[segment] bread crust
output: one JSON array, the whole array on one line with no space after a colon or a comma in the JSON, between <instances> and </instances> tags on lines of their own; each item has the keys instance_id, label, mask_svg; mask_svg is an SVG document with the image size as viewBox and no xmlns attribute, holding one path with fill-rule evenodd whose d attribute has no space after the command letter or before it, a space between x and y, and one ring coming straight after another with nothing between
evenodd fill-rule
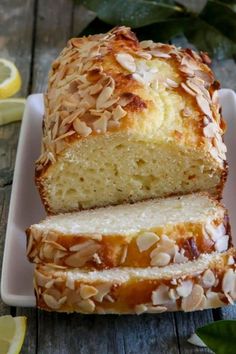
<instances>
[{"instance_id":1,"label":"bread crust","mask_svg":"<svg viewBox=\"0 0 236 354\"><path fill-rule=\"evenodd\" d=\"M86 271L83 275L77 276L71 276L67 269L38 265L35 270L34 281L37 302L37 306L42 309L47 311L92 313L103 314L112 313L121 314L144 313L148 312L157 313L168 311L193 311L219 307L229 304L233 304L236 299L235 286L236 279L235 266L235 262L236 250L231 248L228 252L214 258L197 271L189 272L186 270L184 274L178 273L175 274L174 267L171 274L156 278L152 276L136 276L126 267L123 275L123 279L117 280L115 274L113 281L111 276L104 276L102 280L91 274L86 276Z\"/></svg>"},{"instance_id":2,"label":"bread crust","mask_svg":"<svg viewBox=\"0 0 236 354\"><path fill-rule=\"evenodd\" d=\"M36 164L35 180L43 203L49 215L55 213L48 197L48 187L45 182L52 166L69 151L71 147L79 141L84 142L99 135L110 136L124 132L135 135L140 134L144 126L150 125L151 115L158 115L156 99L152 88L154 73L149 82L141 82L138 64L153 63L154 70L157 65L166 66L167 74L177 80L169 79L165 81L162 77L158 76L159 87L165 87L167 94L174 93L180 96L187 106L191 108L191 117L185 117L189 112L183 112L181 132L174 130L165 138L175 139L176 143L199 149L199 154L205 157L221 177L221 181L216 188L216 197L220 199L227 174L227 168L225 160L225 148L222 138L225 127L219 108L217 93L219 86L211 70L208 66L209 62L205 54L198 54L189 49L178 49L172 45L156 44L151 41L140 43L130 29L123 27L119 27L106 34L71 39L66 47L52 65L47 92L45 94L45 114L44 119L42 153ZM85 87L90 85L92 90L101 80L102 98L109 96L111 107L97 105L101 100L100 93L90 96L91 105L96 104L93 108L89 108L90 119L86 108L80 109L85 104L76 96L80 91L87 95ZM79 107L69 99L73 95L77 97ZM83 65L83 72L79 72L74 69ZM108 120L105 125L103 118L103 114L107 114ZM120 117L115 123L114 118L115 114ZM155 133L158 136L160 129ZM91 47L92 53L87 49ZM157 94L161 89L156 89Z\"/></svg>"},{"instance_id":3,"label":"bread crust","mask_svg":"<svg viewBox=\"0 0 236 354\"><path fill-rule=\"evenodd\" d=\"M182 223L149 229L141 230L135 234L128 235L76 234L66 234L54 230L44 231L36 226L32 226L26 230L27 238L27 256L30 262L37 263L53 263L62 266L87 269L95 269L99 270L117 267L135 267L164 266L175 263L182 263L187 261L196 259L202 254L217 251L221 252L226 251L231 243L231 237L228 222L227 214L221 218L214 218L205 222Z\"/></svg>"}]
</instances>

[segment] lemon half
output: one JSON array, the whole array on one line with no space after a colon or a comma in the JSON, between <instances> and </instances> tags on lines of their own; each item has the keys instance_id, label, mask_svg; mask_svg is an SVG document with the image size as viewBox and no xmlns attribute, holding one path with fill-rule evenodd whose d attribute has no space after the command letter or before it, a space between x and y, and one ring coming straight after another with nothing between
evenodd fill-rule
<instances>
[{"instance_id":1,"label":"lemon half","mask_svg":"<svg viewBox=\"0 0 236 354\"><path fill-rule=\"evenodd\" d=\"M0 126L3 125L13 122L21 120L23 115L26 100L22 98L11 98L9 99L0 99Z\"/></svg>"},{"instance_id":2,"label":"lemon half","mask_svg":"<svg viewBox=\"0 0 236 354\"><path fill-rule=\"evenodd\" d=\"M17 317L13 317L9 315L5 316L1 316L0 319L0 354L16 354L20 353L23 343L26 331L26 317L22 316Z\"/></svg>"},{"instance_id":3,"label":"lemon half","mask_svg":"<svg viewBox=\"0 0 236 354\"><path fill-rule=\"evenodd\" d=\"M12 62L5 59L0 58L0 98L7 98L13 95L17 92L18 92L21 86L21 78L18 70L14 64Z\"/></svg>"}]
</instances>

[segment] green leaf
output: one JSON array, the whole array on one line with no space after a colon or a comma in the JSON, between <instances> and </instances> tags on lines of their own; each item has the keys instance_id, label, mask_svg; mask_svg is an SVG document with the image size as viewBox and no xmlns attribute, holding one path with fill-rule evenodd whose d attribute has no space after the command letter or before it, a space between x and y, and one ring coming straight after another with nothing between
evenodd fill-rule
<instances>
[{"instance_id":1,"label":"green leaf","mask_svg":"<svg viewBox=\"0 0 236 354\"><path fill-rule=\"evenodd\" d=\"M84 36L96 34L101 33L105 33L112 29L113 27L112 25L106 24L106 23L102 21L97 18L96 18L91 22L90 22L88 26L78 35L83 36Z\"/></svg>"},{"instance_id":2,"label":"green leaf","mask_svg":"<svg viewBox=\"0 0 236 354\"><path fill-rule=\"evenodd\" d=\"M125 25L134 28L142 27L154 23L161 21L169 17L178 13L183 12L183 8L178 6L166 4L161 2L142 0L82 0L83 5L92 11L96 12L98 18L109 24L114 25Z\"/></svg>"},{"instance_id":3,"label":"green leaf","mask_svg":"<svg viewBox=\"0 0 236 354\"><path fill-rule=\"evenodd\" d=\"M161 21L161 22L138 29L134 30L140 40L148 39L152 39L153 41L162 42L167 42L171 40L173 38L184 33L186 29L190 26L191 26L192 20L193 19L186 17L182 17L184 18L174 19L169 19L165 21Z\"/></svg>"},{"instance_id":4,"label":"green leaf","mask_svg":"<svg viewBox=\"0 0 236 354\"><path fill-rule=\"evenodd\" d=\"M219 2L223 3L230 7L232 10L236 12L236 1L234 0L219 0Z\"/></svg>"},{"instance_id":5,"label":"green leaf","mask_svg":"<svg viewBox=\"0 0 236 354\"><path fill-rule=\"evenodd\" d=\"M236 320L223 320L221 321L217 321L200 328L196 330L197 335L201 338L206 345L217 354L235 354L236 350L235 346L236 346Z\"/></svg>"},{"instance_id":6,"label":"green leaf","mask_svg":"<svg viewBox=\"0 0 236 354\"><path fill-rule=\"evenodd\" d=\"M222 33L234 42L236 43L236 12L229 6L224 2L224 3L219 1L209 0L206 5L201 14L200 13L200 18L207 22L208 23Z\"/></svg>"},{"instance_id":7,"label":"green leaf","mask_svg":"<svg viewBox=\"0 0 236 354\"><path fill-rule=\"evenodd\" d=\"M196 46L200 50L208 52L212 56L216 57L218 59L222 59L231 57L236 54L236 44L217 29L213 26L206 22L198 18L192 20L191 26L185 29L184 33L188 40Z\"/></svg>"}]
</instances>

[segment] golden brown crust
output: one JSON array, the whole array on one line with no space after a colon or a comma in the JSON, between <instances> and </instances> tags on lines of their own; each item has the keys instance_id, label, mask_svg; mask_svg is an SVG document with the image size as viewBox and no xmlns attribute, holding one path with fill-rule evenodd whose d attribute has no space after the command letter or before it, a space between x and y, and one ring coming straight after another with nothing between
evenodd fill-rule
<instances>
[{"instance_id":1,"label":"golden brown crust","mask_svg":"<svg viewBox=\"0 0 236 354\"><path fill-rule=\"evenodd\" d=\"M86 269L103 269L117 267L139 267L144 268L150 266L165 266L174 263L182 263L187 261L197 259L202 253L210 253L216 251L222 252L228 249L228 245L231 244L231 240L227 214L225 214L225 217L211 220L204 223L180 223L176 225L168 225L147 230L143 230L135 234L129 236L119 235L102 235L94 234L88 235L68 234L64 234L54 230L44 231L36 227L32 226L26 230L27 238L27 256L30 261L36 263L53 263L61 266L70 267L82 267Z\"/></svg>"},{"instance_id":2,"label":"golden brown crust","mask_svg":"<svg viewBox=\"0 0 236 354\"><path fill-rule=\"evenodd\" d=\"M124 275L125 279L116 280L109 276L102 280L94 275L86 280L86 273L83 277L71 276L66 270L40 266L36 267L34 279L37 302L38 307L47 311L70 312L95 313L101 314L112 313L124 314L127 313L139 313L149 312L158 313L168 311L192 311L225 306L230 303L232 304L236 299L235 286L236 282L235 261L236 251L232 248L230 251L214 259L200 269L189 273L186 271L184 275L180 273L163 276L156 278L152 276L136 276L126 268L127 275Z\"/></svg>"}]
</instances>

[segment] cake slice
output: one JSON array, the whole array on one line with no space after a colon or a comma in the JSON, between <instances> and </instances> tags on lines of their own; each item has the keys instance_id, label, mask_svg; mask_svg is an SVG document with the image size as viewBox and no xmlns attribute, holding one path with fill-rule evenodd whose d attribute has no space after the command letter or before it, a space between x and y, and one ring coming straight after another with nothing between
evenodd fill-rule
<instances>
[{"instance_id":1,"label":"cake slice","mask_svg":"<svg viewBox=\"0 0 236 354\"><path fill-rule=\"evenodd\" d=\"M45 95L45 110L43 128L42 152L36 163L36 182L43 202L49 214L55 214L127 202L135 202L146 199L202 191L206 191L220 199L227 173L226 150L222 137L225 129L217 96L219 85L208 65L209 59L206 54L199 55L190 49L177 48L172 45L157 43L150 41L139 42L129 28L119 26L108 33L71 39L53 64L50 72L47 91Z\"/></svg>"},{"instance_id":2,"label":"cake slice","mask_svg":"<svg viewBox=\"0 0 236 354\"><path fill-rule=\"evenodd\" d=\"M163 268L120 268L98 271L88 271L76 269L67 269L57 266L37 265L34 276L34 283L38 307L45 310L51 311L93 313L104 314L111 313L122 314L143 313L147 312L156 313L168 311L193 311L219 307L229 304L233 304L236 299L236 273L235 269L236 249L231 249L226 253L216 253L201 255L196 261L190 261L186 264L170 265Z\"/></svg>"},{"instance_id":3,"label":"cake slice","mask_svg":"<svg viewBox=\"0 0 236 354\"><path fill-rule=\"evenodd\" d=\"M198 258L201 253L221 252L227 250L230 242L229 236L230 232L226 210L221 204L205 194L191 194L185 196L151 200L132 204L126 204L87 211L77 212L48 217L38 224L33 225L27 229L27 254L30 261L37 263L53 263L61 266L100 269L116 267L132 267L165 266L172 263L180 263Z\"/></svg>"}]
</instances>

